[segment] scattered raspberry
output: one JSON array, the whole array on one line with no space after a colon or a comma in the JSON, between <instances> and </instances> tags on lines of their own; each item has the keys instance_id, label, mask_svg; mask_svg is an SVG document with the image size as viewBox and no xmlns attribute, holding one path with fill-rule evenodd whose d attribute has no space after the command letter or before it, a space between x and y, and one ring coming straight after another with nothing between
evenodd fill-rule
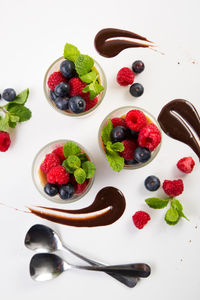
<instances>
[{"instance_id":1,"label":"scattered raspberry","mask_svg":"<svg viewBox=\"0 0 200 300\"><path fill-rule=\"evenodd\" d=\"M150 218L149 214L143 211L137 211L132 217L133 222L135 226L139 229L142 229L147 223L151 218Z\"/></svg>"},{"instance_id":2,"label":"scattered raspberry","mask_svg":"<svg viewBox=\"0 0 200 300\"><path fill-rule=\"evenodd\" d=\"M146 127L147 121L146 117L142 111L138 110L134 109L136 110L130 110L126 115L125 119L127 126L131 129L135 131L140 131L145 125Z\"/></svg>"},{"instance_id":3,"label":"scattered raspberry","mask_svg":"<svg viewBox=\"0 0 200 300\"><path fill-rule=\"evenodd\" d=\"M6 152L10 146L11 142L11 140L8 132L0 131L0 152Z\"/></svg>"},{"instance_id":4,"label":"scattered raspberry","mask_svg":"<svg viewBox=\"0 0 200 300\"><path fill-rule=\"evenodd\" d=\"M75 194L80 194L84 192L87 186L88 182L87 180L82 184L78 184L78 182L75 188Z\"/></svg>"},{"instance_id":5,"label":"scattered raspberry","mask_svg":"<svg viewBox=\"0 0 200 300\"><path fill-rule=\"evenodd\" d=\"M59 72L55 72L53 73L49 76L47 84L48 84L49 87L53 92L55 88L59 83L63 82L66 82L66 78L64 77L60 71Z\"/></svg>"},{"instance_id":6,"label":"scattered raspberry","mask_svg":"<svg viewBox=\"0 0 200 300\"><path fill-rule=\"evenodd\" d=\"M191 173L195 165L195 163L192 157L185 157L181 159L180 159L177 164L178 169L185 173Z\"/></svg>"},{"instance_id":7,"label":"scattered raspberry","mask_svg":"<svg viewBox=\"0 0 200 300\"><path fill-rule=\"evenodd\" d=\"M47 174L52 168L57 166L60 165L61 162L59 157L54 153L51 153L46 155L44 160L41 165L40 168L41 169L43 173Z\"/></svg>"},{"instance_id":8,"label":"scattered raspberry","mask_svg":"<svg viewBox=\"0 0 200 300\"><path fill-rule=\"evenodd\" d=\"M61 147L63 146L59 147L54 150L53 151L52 153L56 154L60 159L61 162L63 162L66 158L63 153L63 147Z\"/></svg>"},{"instance_id":9,"label":"scattered raspberry","mask_svg":"<svg viewBox=\"0 0 200 300\"><path fill-rule=\"evenodd\" d=\"M117 75L117 81L121 86L125 86L129 85L133 83L134 79L135 76L133 72L130 68L125 67L121 69L120 69Z\"/></svg>"},{"instance_id":10,"label":"scattered raspberry","mask_svg":"<svg viewBox=\"0 0 200 300\"><path fill-rule=\"evenodd\" d=\"M70 89L70 95L71 97L74 96L80 95L82 90L86 85L86 84L77 77L73 77L75 78L71 78L69 81Z\"/></svg>"},{"instance_id":11,"label":"scattered raspberry","mask_svg":"<svg viewBox=\"0 0 200 300\"><path fill-rule=\"evenodd\" d=\"M117 127L115 126L120 126L127 127L127 125L125 121L125 119L116 117L117 118L112 118L111 121L113 125L113 128Z\"/></svg>"},{"instance_id":12,"label":"scattered raspberry","mask_svg":"<svg viewBox=\"0 0 200 300\"><path fill-rule=\"evenodd\" d=\"M130 160L134 160L134 152L137 147L137 145L135 141L131 140L126 140L122 141L122 142L124 146L124 149L120 154L124 159L128 161Z\"/></svg>"},{"instance_id":13,"label":"scattered raspberry","mask_svg":"<svg viewBox=\"0 0 200 300\"><path fill-rule=\"evenodd\" d=\"M98 97L96 97L92 100L88 99L90 100L85 100L86 102L86 104L85 111L91 110L90 109L97 105L98 101Z\"/></svg>"},{"instance_id":14,"label":"scattered raspberry","mask_svg":"<svg viewBox=\"0 0 200 300\"><path fill-rule=\"evenodd\" d=\"M174 197L179 195L183 193L184 187L182 179L177 179L179 180L172 180L174 181L168 180L166 180L164 181L162 186L165 193L171 197Z\"/></svg>"},{"instance_id":15,"label":"scattered raspberry","mask_svg":"<svg viewBox=\"0 0 200 300\"><path fill-rule=\"evenodd\" d=\"M67 184L69 180L69 174L65 169L63 166L59 165L55 167L54 167L49 171L47 175L47 179L48 183L63 185L61 184Z\"/></svg>"},{"instance_id":16,"label":"scattered raspberry","mask_svg":"<svg viewBox=\"0 0 200 300\"><path fill-rule=\"evenodd\" d=\"M160 144L161 140L161 135L160 131L156 126L155 124L151 123L143 127L139 133L138 140L139 144L141 147L145 147L152 151Z\"/></svg>"}]
</instances>

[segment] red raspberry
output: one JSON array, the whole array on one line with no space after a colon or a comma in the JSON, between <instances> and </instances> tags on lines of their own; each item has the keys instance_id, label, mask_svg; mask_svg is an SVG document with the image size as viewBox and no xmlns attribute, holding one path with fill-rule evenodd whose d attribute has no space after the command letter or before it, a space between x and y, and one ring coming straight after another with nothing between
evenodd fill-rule
<instances>
[{"instance_id":1,"label":"red raspberry","mask_svg":"<svg viewBox=\"0 0 200 300\"><path fill-rule=\"evenodd\" d=\"M86 104L85 111L87 111L91 109L92 108L97 105L98 101L98 97L96 97L92 100L88 99L90 100L85 100Z\"/></svg>"},{"instance_id":2,"label":"red raspberry","mask_svg":"<svg viewBox=\"0 0 200 300\"><path fill-rule=\"evenodd\" d=\"M86 84L77 77L73 77L75 78L71 78L69 81L70 89L70 95L71 97L74 96L80 95L82 90L86 85Z\"/></svg>"},{"instance_id":3,"label":"red raspberry","mask_svg":"<svg viewBox=\"0 0 200 300\"><path fill-rule=\"evenodd\" d=\"M59 165L55 167L54 167L48 172L47 176L47 180L49 183L63 185L63 184L67 184L69 180L69 174L63 166Z\"/></svg>"},{"instance_id":4,"label":"red raspberry","mask_svg":"<svg viewBox=\"0 0 200 300\"><path fill-rule=\"evenodd\" d=\"M10 136L8 132L2 131L0 131L0 152L6 152L10 146L11 142Z\"/></svg>"},{"instance_id":5,"label":"red raspberry","mask_svg":"<svg viewBox=\"0 0 200 300\"><path fill-rule=\"evenodd\" d=\"M63 82L66 82L66 78L64 77L60 71L56 72L53 73L49 76L47 84L48 84L49 87L53 92L55 88L59 83Z\"/></svg>"},{"instance_id":6,"label":"red raspberry","mask_svg":"<svg viewBox=\"0 0 200 300\"><path fill-rule=\"evenodd\" d=\"M185 173L191 173L195 165L195 163L192 157L185 157L181 159L180 159L177 164L178 169Z\"/></svg>"},{"instance_id":7,"label":"red raspberry","mask_svg":"<svg viewBox=\"0 0 200 300\"><path fill-rule=\"evenodd\" d=\"M61 162L59 157L54 153L51 153L46 155L44 160L41 165L40 168L41 169L43 173L47 174L52 168L57 166L60 165Z\"/></svg>"},{"instance_id":8,"label":"red raspberry","mask_svg":"<svg viewBox=\"0 0 200 300\"><path fill-rule=\"evenodd\" d=\"M117 81L121 86L125 86L129 85L133 83L134 79L135 76L133 72L130 68L125 67L121 69L118 72L117 77Z\"/></svg>"},{"instance_id":9,"label":"red raspberry","mask_svg":"<svg viewBox=\"0 0 200 300\"><path fill-rule=\"evenodd\" d=\"M141 147L145 147L152 151L160 144L161 140L161 134L159 130L156 126L155 124L151 123L143 127L139 133L138 140L139 144Z\"/></svg>"},{"instance_id":10,"label":"red raspberry","mask_svg":"<svg viewBox=\"0 0 200 300\"><path fill-rule=\"evenodd\" d=\"M116 117L117 118L112 118L111 121L113 125L113 129L114 128L117 126L122 126L126 128L127 126L126 121L125 123L125 119Z\"/></svg>"},{"instance_id":11,"label":"red raspberry","mask_svg":"<svg viewBox=\"0 0 200 300\"><path fill-rule=\"evenodd\" d=\"M134 109L136 110L130 110L126 115L125 120L127 125L130 129L136 131L140 131L145 125L146 127L147 121L146 117L142 111L138 110Z\"/></svg>"},{"instance_id":12,"label":"red raspberry","mask_svg":"<svg viewBox=\"0 0 200 300\"><path fill-rule=\"evenodd\" d=\"M126 140L122 141L122 142L124 146L124 149L120 154L124 159L128 161L130 160L134 160L134 152L137 147L137 145L135 141L131 140Z\"/></svg>"},{"instance_id":13,"label":"red raspberry","mask_svg":"<svg viewBox=\"0 0 200 300\"><path fill-rule=\"evenodd\" d=\"M132 217L133 222L135 226L139 229L142 229L147 223L151 218L150 218L149 214L143 211L137 211Z\"/></svg>"},{"instance_id":14,"label":"red raspberry","mask_svg":"<svg viewBox=\"0 0 200 300\"><path fill-rule=\"evenodd\" d=\"M87 186L88 182L87 180L82 184L78 184L78 182L75 188L75 194L80 194L84 192Z\"/></svg>"},{"instance_id":15,"label":"red raspberry","mask_svg":"<svg viewBox=\"0 0 200 300\"><path fill-rule=\"evenodd\" d=\"M59 147L54 150L53 151L52 153L56 154L60 159L61 162L63 162L66 158L63 153L63 147L61 147L63 146Z\"/></svg>"},{"instance_id":16,"label":"red raspberry","mask_svg":"<svg viewBox=\"0 0 200 300\"><path fill-rule=\"evenodd\" d=\"M165 193L171 197L174 197L179 195L183 193L184 187L182 179L177 179L179 180L172 180L174 181L168 180L166 180L164 181L162 186Z\"/></svg>"}]
</instances>

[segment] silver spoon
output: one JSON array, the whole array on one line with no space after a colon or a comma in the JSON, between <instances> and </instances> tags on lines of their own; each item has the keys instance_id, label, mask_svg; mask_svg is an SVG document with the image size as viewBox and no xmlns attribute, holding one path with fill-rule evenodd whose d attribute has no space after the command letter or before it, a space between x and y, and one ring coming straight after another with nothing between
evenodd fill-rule
<instances>
[{"instance_id":1,"label":"silver spoon","mask_svg":"<svg viewBox=\"0 0 200 300\"><path fill-rule=\"evenodd\" d=\"M128 264L124 265L104 266L79 266L70 264L65 260L58 256L54 254L46 253L41 253L39 254L35 254L32 258L30 262L30 274L33 279L37 281L44 281L49 280L55 278L62 273L70 269L77 269L93 271L99 271L103 272L108 271L114 272L117 274L136 276L147 278L150 274L150 266L143 264Z\"/></svg>"}]
</instances>

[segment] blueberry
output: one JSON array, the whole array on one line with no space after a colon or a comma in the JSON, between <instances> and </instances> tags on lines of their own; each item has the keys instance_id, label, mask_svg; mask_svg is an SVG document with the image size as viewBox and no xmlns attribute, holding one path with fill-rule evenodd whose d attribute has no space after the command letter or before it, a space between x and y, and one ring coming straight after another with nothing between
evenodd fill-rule
<instances>
[{"instance_id":1,"label":"blueberry","mask_svg":"<svg viewBox=\"0 0 200 300\"><path fill-rule=\"evenodd\" d=\"M160 188L160 182L159 178L156 177L156 176L150 175L152 176L148 176L145 180L144 184L147 190L151 191L155 191L158 190L159 186Z\"/></svg>"},{"instance_id":2,"label":"blueberry","mask_svg":"<svg viewBox=\"0 0 200 300\"><path fill-rule=\"evenodd\" d=\"M116 127L112 129L111 134L110 136L112 141L115 142L120 142L124 140L127 134L127 131L125 127L121 126L116 126Z\"/></svg>"},{"instance_id":3,"label":"blueberry","mask_svg":"<svg viewBox=\"0 0 200 300\"><path fill-rule=\"evenodd\" d=\"M125 164L127 165L131 165L138 164L138 162L134 159L132 160L125 160Z\"/></svg>"},{"instance_id":4,"label":"blueberry","mask_svg":"<svg viewBox=\"0 0 200 300\"><path fill-rule=\"evenodd\" d=\"M132 65L132 68L133 72L137 74L142 72L143 71L145 67L144 63L140 60L135 61Z\"/></svg>"},{"instance_id":5,"label":"blueberry","mask_svg":"<svg viewBox=\"0 0 200 300\"><path fill-rule=\"evenodd\" d=\"M57 98L56 94L51 90L50 92L50 96L52 101L55 102Z\"/></svg>"},{"instance_id":6,"label":"blueberry","mask_svg":"<svg viewBox=\"0 0 200 300\"><path fill-rule=\"evenodd\" d=\"M44 187L44 189L45 193L49 195L50 196L55 196L58 192L58 188L57 186L53 184L47 183Z\"/></svg>"},{"instance_id":7,"label":"blueberry","mask_svg":"<svg viewBox=\"0 0 200 300\"><path fill-rule=\"evenodd\" d=\"M144 91L144 90L143 86L139 83L135 83L131 85L129 90L131 95L135 97L138 97L142 95Z\"/></svg>"},{"instance_id":8,"label":"blueberry","mask_svg":"<svg viewBox=\"0 0 200 300\"><path fill-rule=\"evenodd\" d=\"M84 99L82 97L78 96L74 96L69 99L69 110L72 112L77 114L83 112L85 109L86 104Z\"/></svg>"},{"instance_id":9,"label":"blueberry","mask_svg":"<svg viewBox=\"0 0 200 300\"><path fill-rule=\"evenodd\" d=\"M10 88L9 88L7 89L6 89L3 91L2 98L7 101L9 102L14 100L16 97L16 93L14 89Z\"/></svg>"},{"instance_id":10,"label":"blueberry","mask_svg":"<svg viewBox=\"0 0 200 300\"><path fill-rule=\"evenodd\" d=\"M150 159L151 155L151 154L150 150L144 147L140 147L140 146L136 148L134 154L135 159L137 162L141 162L142 163L146 162Z\"/></svg>"},{"instance_id":11,"label":"blueberry","mask_svg":"<svg viewBox=\"0 0 200 300\"><path fill-rule=\"evenodd\" d=\"M68 79L69 79L75 76L76 74L75 66L74 62L73 62L69 60L65 60L61 63L60 67L60 71L63 75L65 77Z\"/></svg>"},{"instance_id":12,"label":"blueberry","mask_svg":"<svg viewBox=\"0 0 200 300\"><path fill-rule=\"evenodd\" d=\"M69 199L73 196L75 191L74 186L70 183L65 184L67 185L62 185L59 190L59 194L61 198L62 199L64 200Z\"/></svg>"},{"instance_id":13,"label":"blueberry","mask_svg":"<svg viewBox=\"0 0 200 300\"><path fill-rule=\"evenodd\" d=\"M60 97L64 97L69 95L70 89L70 85L67 83L62 82L56 86L54 90L55 95Z\"/></svg>"},{"instance_id":14,"label":"blueberry","mask_svg":"<svg viewBox=\"0 0 200 300\"><path fill-rule=\"evenodd\" d=\"M57 98L55 102L57 108L61 110L67 110L69 107L69 98L65 97L66 98L58 97Z\"/></svg>"}]
</instances>

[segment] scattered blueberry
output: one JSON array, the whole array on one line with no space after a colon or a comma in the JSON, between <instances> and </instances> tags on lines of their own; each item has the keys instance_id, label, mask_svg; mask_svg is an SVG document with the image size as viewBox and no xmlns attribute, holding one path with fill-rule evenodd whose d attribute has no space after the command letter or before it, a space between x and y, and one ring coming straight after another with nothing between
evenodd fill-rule
<instances>
[{"instance_id":1,"label":"scattered blueberry","mask_svg":"<svg viewBox=\"0 0 200 300\"><path fill-rule=\"evenodd\" d=\"M157 176L152 175L150 176L148 176L145 180L144 184L147 190L151 191L155 191L159 189L158 188L160 187L160 182L159 178L155 177Z\"/></svg>"},{"instance_id":2,"label":"scattered blueberry","mask_svg":"<svg viewBox=\"0 0 200 300\"><path fill-rule=\"evenodd\" d=\"M82 97L78 96L74 96L69 99L69 110L72 112L77 114L83 112L85 109L86 104L84 99Z\"/></svg>"},{"instance_id":3,"label":"scattered blueberry","mask_svg":"<svg viewBox=\"0 0 200 300\"><path fill-rule=\"evenodd\" d=\"M135 83L131 85L129 90L131 95L135 97L138 97L142 95L144 91L144 87L139 83Z\"/></svg>"},{"instance_id":4,"label":"scattered blueberry","mask_svg":"<svg viewBox=\"0 0 200 300\"><path fill-rule=\"evenodd\" d=\"M138 162L134 159L132 160L125 160L125 164L127 165L131 165L138 164Z\"/></svg>"},{"instance_id":5,"label":"scattered blueberry","mask_svg":"<svg viewBox=\"0 0 200 300\"><path fill-rule=\"evenodd\" d=\"M65 184L67 185L62 185L59 190L59 194L62 200L63 198L63 200L70 199L74 194L75 190L72 184L70 183Z\"/></svg>"},{"instance_id":6,"label":"scattered blueberry","mask_svg":"<svg viewBox=\"0 0 200 300\"><path fill-rule=\"evenodd\" d=\"M55 196L58 192L58 188L57 186L53 184L47 183L44 187L44 189L45 193L49 195L50 196Z\"/></svg>"},{"instance_id":7,"label":"scattered blueberry","mask_svg":"<svg viewBox=\"0 0 200 300\"><path fill-rule=\"evenodd\" d=\"M137 74L142 72L143 71L145 67L144 63L140 60L135 61L132 65L132 68L133 72Z\"/></svg>"},{"instance_id":8,"label":"scattered blueberry","mask_svg":"<svg viewBox=\"0 0 200 300\"><path fill-rule=\"evenodd\" d=\"M135 160L138 162L142 163L146 162L150 159L151 155L151 154L150 150L144 147L140 147L140 146L136 148L134 154Z\"/></svg>"},{"instance_id":9,"label":"scattered blueberry","mask_svg":"<svg viewBox=\"0 0 200 300\"><path fill-rule=\"evenodd\" d=\"M6 89L3 91L2 98L7 101L9 102L14 100L16 97L16 93L14 89L10 88L9 88L7 89Z\"/></svg>"},{"instance_id":10,"label":"scattered blueberry","mask_svg":"<svg viewBox=\"0 0 200 300\"><path fill-rule=\"evenodd\" d=\"M62 82L56 86L54 90L55 95L60 97L64 97L69 95L70 89L70 85L67 83Z\"/></svg>"},{"instance_id":11,"label":"scattered blueberry","mask_svg":"<svg viewBox=\"0 0 200 300\"><path fill-rule=\"evenodd\" d=\"M50 96L52 101L55 102L57 98L56 94L51 90L50 92Z\"/></svg>"},{"instance_id":12,"label":"scattered blueberry","mask_svg":"<svg viewBox=\"0 0 200 300\"><path fill-rule=\"evenodd\" d=\"M73 62L69 60L65 60L61 63L60 67L60 71L63 75L64 76L68 79L69 79L75 76L76 74L75 66L74 62Z\"/></svg>"},{"instance_id":13,"label":"scattered blueberry","mask_svg":"<svg viewBox=\"0 0 200 300\"><path fill-rule=\"evenodd\" d=\"M69 107L69 98L65 97L66 98L58 97L57 98L55 102L57 108L61 110L67 110Z\"/></svg>"},{"instance_id":14,"label":"scattered blueberry","mask_svg":"<svg viewBox=\"0 0 200 300\"><path fill-rule=\"evenodd\" d=\"M126 138L127 132L126 128L122 126L116 126L116 127L112 129L111 134L110 136L112 141L115 142L120 142L124 140Z\"/></svg>"}]
</instances>

